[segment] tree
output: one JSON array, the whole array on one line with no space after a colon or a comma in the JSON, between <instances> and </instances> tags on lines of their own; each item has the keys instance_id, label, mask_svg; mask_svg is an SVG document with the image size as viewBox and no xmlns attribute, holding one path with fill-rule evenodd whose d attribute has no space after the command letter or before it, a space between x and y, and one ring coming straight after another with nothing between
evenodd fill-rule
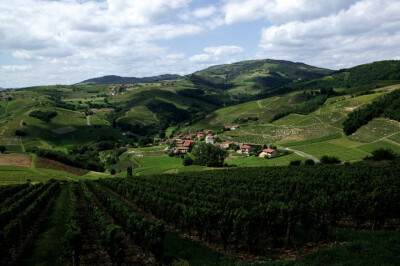
<instances>
[{"instance_id":1,"label":"tree","mask_svg":"<svg viewBox=\"0 0 400 266\"><path fill-rule=\"evenodd\" d=\"M321 158L321 162L324 164L337 164L341 163L341 160L338 158L334 156L324 156L322 157Z\"/></svg>"},{"instance_id":2,"label":"tree","mask_svg":"<svg viewBox=\"0 0 400 266\"><path fill-rule=\"evenodd\" d=\"M115 169L111 169L110 172L111 175L115 175L116 174L116 170Z\"/></svg>"},{"instance_id":3,"label":"tree","mask_svg":"<svg viewBox=\"0 0 400 266\"><path fill-rule=\"evenodd\" d=\"M202 165L210 167L213 166L219 167L223 166L224 161L228 154L227 151L213 145L204 143L200 143L197 147L193 152L193 154L195 157L193 164L198 165Z\"/></svg>"},{"instance_id":4,"label":"tree","mask_svg":"<svg viewBox=\"0 0 400 266\"><path fill-rule=\"evenodd\" d=\"M6 151L6 147L2 145L0 147L0 152L3 153Z\"/></svg>"},{"instance_id":5,"label":"tree","mask_svg":"<svg viewBox=\"0 0 400 266\"><path fill-rule=\"evenodd\" d=\"M184 166L189 166L193 164L193 159L189 156L188 156L184 158L183 162Z\"/></svg>"},{"instance_id":6,"label":"tree","mask_svg":"<svg viewBox=\"0 0 400 266\"><path fill-rule=\"evenodd\" d=\"M314 160L310 159L308 159L305 161L305 165L314 165L315 164Z\"/></svg>"},{"instance_id":7,"label":"tree","mask_svg":"<svg viewBox=\"0 0 400 266\"><path fill-rule=\"evenodd\" d=\"M376 161L387 160L394 160L399 156L393 151L390 149L380 148L376 150L375 149L372 153L372 156L368 156L363 159L365 160L372 160Z\"/></svg>"},{"instance_id":8,"label":"tree","mask_svg":"<svg viewBox=\"0 0 400 266\"><path fill-rule=\"evenodd\" d=\"M21 130L15 130L15 135L18 136L26 136L27 134L25 131Z\"/></svg>"},{"instance_id":9,"label":"tree","mask_svg":"<svg viewBox=\"0 0 400 266\"><path fill-rule=\"evenodd\" d=\"M132 177L132 168L133 167L129 166L127 168L127 177Z\"/></svg>"},{"instance_id":10,"label":"tree","mask_svg":"<svg viewBox=\"0 0 400 266\"><path fill-rule=\"evenodd\" d=\"M294 166L299 166L301 164L301 160L294 160L292 161L291 161L289 165Z\"/></svg>"}]
</instances>

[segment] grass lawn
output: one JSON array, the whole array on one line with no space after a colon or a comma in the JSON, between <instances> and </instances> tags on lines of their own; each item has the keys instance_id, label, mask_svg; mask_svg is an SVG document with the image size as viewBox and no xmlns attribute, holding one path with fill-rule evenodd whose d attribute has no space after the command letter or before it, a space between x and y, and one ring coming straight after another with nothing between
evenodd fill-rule
<instances>
[{"instance_id":1,"label":"grass lawn","mask_svg":"<svg viewBox=\"0 0 400 266\"><path fill-rule=\"evenodd\" d=\"M335 240L344 244L327 249L316 251L305 260L304 265L400 265L400 232L367 231L335 231L334 236Z\"/></svg>"},{"instance_id":2,"label":"grass lawn","mask_svg":"<svg viewBox=\"0 0 400 266\"><path fill-rule=\"evenodd\" d=\"M347 161L360 160L370 153L351 147L338 145L337 143L332 143L329 141L325 141L327 142L313 143L314 144L295 146L295 150L299 150L312 155L316 157L320 158L325 155L338 157L341 161Z\"/></svg>"},{"instance_id":3,"label":"grass lawn","mask_svg":"<svg viewBox=\"0 0 400 266\"><path fill-rule=\"evenodd\" d=\"M5 185L22 183L26 183L28 179L33 183L41 182L45 182L53 178L59 180L76 180L80 178L75 175L68 173L55 170L35 168L30 168L18 166L0 166L0 185Z\"/></svg>"},{"instance_id":4,"label":"grass lawn","mask_svg":"<svg viewBox=\"0 0 400 266\"><path fill-rule=\"evenodd\" d=\"M167 147L169 146L167 145L160 145L162 146L155 145L157 146L145 147L135 148L131 150L146 151L158 151L163 150Z\"/></svg>"},{"instance_id":5,"label":"grass lawn","mask_svg":"<svg viewBox=\"0 0 400 266\"><path fill-rule=\"evenodd\" d=\"M376 118L371 121L366 125L365 125L360 128L354 133L348 137L350 140L364 143L368 143L380 140L381 139L389 137L395 133L400 132L400 122L382 118Z\"/></svg>"},{"instance_id":6,"label":"grass lawn","mask_svg":"<svg viewBox=\"0 0 400 266\"><path fill-rule=\"evenodd\" d=\"M232 265L234 262L211 250L188 240L184 240L179 237L177 233L167 232L165 238L164 242L165 254L165 263L169 264L175 261L177 263L173 265Z\"/></svg>"},{"instance_id":7,"label":"grass lawn","mask_svg":"<svg viewBox=\"0 0 400 266\"><path fill-rule=\"evenodd\" d=\"M282 156L268 159L251 156L240 158L236 158L225 161L230 165L235 165L238 167L251 167L272 166L282 166L289 165L290 162L296 160L301 160L305 161L305 158L297 154L293 153L291 154Z\"/></svg>"},{"instance_id":8,"label":"grass lawn","mask_svg":"<svg viewBox=\"0 0 400 266\"><path fill-rule=\"evenodd\" d=\"M400 154L400 145L397 145L391 142L384 140L376 142L367 144L357 147L359 149L367 152L371 152L377 149L381 148L390 149L399 154Z\"/></svg>"},{"instance_id":9,"label":"grass lawn","mask_svg":"<svg viewBox=\"0 0 400 266\"><path fill-rule=\"evenodd\" d=\"M64 265L60 260L63 250L62 238L65 231L65 217L67 217L68 213L69 196L68 185L61 185L60 188L56 194L54 199L49 208L44 222L40 224L39 228L37 233L33 235L25 246L21 256L22 264L25 265Z\"/></svg>"}]
</instances>

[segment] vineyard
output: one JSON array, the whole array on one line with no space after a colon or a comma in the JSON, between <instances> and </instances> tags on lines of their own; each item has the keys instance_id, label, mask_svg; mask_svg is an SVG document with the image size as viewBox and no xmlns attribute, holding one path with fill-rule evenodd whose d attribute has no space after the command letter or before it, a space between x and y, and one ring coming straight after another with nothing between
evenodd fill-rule
<instances>
[{"instance_id":1,"label":"vineyard","mask_svg":"<svg viewBox=\"0 0 400 266\"><path fill-rule=\"evenodd\" d=\"M57 216L57 207L64 216L52 227L58 234L55 264L82 265L104 265L167 264L187 258L171 251L171 247L187 249L189 245L196 245L212 249L236 261L253 259L277 250L297 250L312 243L326 243L335 242L341 237L337 230L393 230L399 228L400 212L400 162L391 163L330 166L319 165L311 166L243 168L174 174L136 176L131 178L108 178L79 182L63 182L52 180L45 183L12 185L0 187L1 210L0 215L1 265L35 262L26 246L40 241L40 224L50 227L45 221L48 217ZM184 244L183 238L193 239L194 244ZM391 240L398 244L399 238L397 233Z\"/></svg>"}]
</instances>

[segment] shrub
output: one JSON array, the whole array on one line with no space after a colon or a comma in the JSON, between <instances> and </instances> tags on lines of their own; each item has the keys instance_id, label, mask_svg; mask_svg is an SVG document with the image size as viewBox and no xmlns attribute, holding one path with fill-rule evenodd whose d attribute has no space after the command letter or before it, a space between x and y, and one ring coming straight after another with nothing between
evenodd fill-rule
<instances>
[{"instance_id":1,"label":"shrub","mask_svg":"<svg viewBox=\"0 0 400 266\"><path fill-rule=\"evenodd\" d=\"M334 156L324 156L321 158L321 162L325 164L337 164L341 163L340 159Z\"/></svg>"},{"instance_id":2,"label":"shrub","mask_svg":"<svg viewBox=\"0 0 400 266\"><path fill-rule=\"evenodd\" d=\"M301 164L301 160L294 160L292 161L291 161L289 165L294 166L299 166Z\"/></svg>"},{"instance_id":3,"label":"shrub","mask_svg":"<svg viewBox=\"0 0 400 266\"><path fill-rule=\"evenodd\" d=\"M305 165L314 165L315 164L314 160L310 159L308 159L305 161Z\"/></svg>"},{"instance_id":4,"label":"shrub","mask_svg":"<svg viewBox=\"0 0 400 266\"><path fill-rule=\"evenodd\" d=\"M184 166L189 166L193 164L193 159L189 156L188 156L184 158L183 163Z\"/></svg>"},{"instance_id":5,"label":"shrub","mask_svg":"<svg viewBox=\"0 0 400 266\"><path fill-rule=\"evenodd\" d=\"M45 122L50 122L50 120L56 116L57 116L57 112L53 111L41 111L37 110L29 113L29 116L37 118Z\"/></svg>"},{"instance_id":6,"label":"shrub","mask_svg":"<svg viewBox=\"0 0 400 266\"><path fill-rule=\"evenodd\" d=\"M376 161L389 160L394 160L400 156L390 149L380 148L372 152L372 156L368 156L363 159L366 160L372 160Z\"/></svg>"},{"instance_id":7,"label":"shrub","mask_svg":"<svg viewBox=\"0 0 400 266\"><path fill-rule=\"evenodd\" d=\"M21 130L16 130L15 133L16 136L26 136L27 134L25 131Z\"/></svg>"}]
</instances>

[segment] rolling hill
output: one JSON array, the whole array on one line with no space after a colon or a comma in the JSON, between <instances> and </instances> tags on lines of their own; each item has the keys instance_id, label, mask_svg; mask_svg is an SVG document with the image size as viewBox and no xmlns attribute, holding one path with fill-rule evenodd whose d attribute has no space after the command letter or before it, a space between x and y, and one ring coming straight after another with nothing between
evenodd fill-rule
<instances>
[{"instance_id":1,"label":"rolling hill","mask_svg":"<svg viewBox=\"0 0 400 266\"><path fill-rule=\"evenodd\" d=\"M151 82L163 80L176 79L181 77L180 75L172 74L165 74L163 75L154 76L148 77L139 78L133 77L124 77L113 75L104 76L90 79L74 84L76 85L91 85L112 84L121 84L142 83Z\"/></svg>"},{"instance_id":2,"label":"rolling hill","mask_svg":"<svg viewBox=\"0 0 400 266\"><path fill-rule=\"evenodd\" d=\"M379 118L361 128L352 136L345 137L342 130L342 122L351 111L370 102L390 90L397 88L400 65L399 61L387 61L377 62L335 72L302 64L276 60L253 60L212 67L172 81L129 85L77 85L65 86L61 85L32 87L12 91L13 100L0 102L0 142L10 151L24 152L28 147L35 147L65 151L75 145L86 145L107 139L119 140L123 143L137 143L143 138L169 136L173 131L190 132L206 128L219 129L228 124L241 124L244 128L221 134L226 139L240 142L277 144L300 148L304 145L325 141L339 145L338 138L352 147L383 141L390 146L397 142L397 134L383 135L379 132L386 128L396 134L398 128L395 121ZM307 106L311 97L305 91L331 90L335 92L319 107L307 114L290 113L270 124L271 119L276 115L291 110L300 104ZM32 111L57 112L57 116L48 123L29 115ZM357 149L354 156L340 156L345 159L354 160L369 152L370 148ZM132 131L130 138L121 135L122 131ZM16 136L17 130L26 132L26 136ZM364 141L375 134L381 137L368 141ZM382 126L375 129L376 124Z\"/></svg>"},{"instance_id":3,"label":"rolling hill","mask_svg":"<svg viewBox=\"0 0 400 266\"><path fill-rule=\"evenodd\" d=\"M254 60L244 61L226 65L214 66L201 71L188 75L188 79L192 81L197 87L218 89L227 91L231 95L249 94L254 95L267 92L273 88L279 87L287 84L316 79L332 74L332 70L325 69L311 66L301 63L296 63L288 61L266 59L264 60Z\"/></svg>"}]
</instances>

